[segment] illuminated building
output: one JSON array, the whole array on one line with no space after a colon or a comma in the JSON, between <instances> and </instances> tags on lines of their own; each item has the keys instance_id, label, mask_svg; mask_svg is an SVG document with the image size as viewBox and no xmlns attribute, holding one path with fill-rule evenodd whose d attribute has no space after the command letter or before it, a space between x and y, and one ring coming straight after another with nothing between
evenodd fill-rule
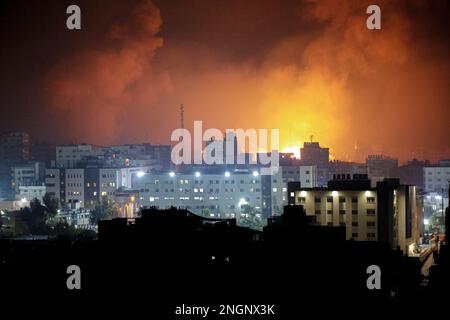
<instances>
[{"instance_id":1,"label":"illuminated building","mask_svg":"<svg viewBox=\"0 0 450 320\"><path fill-rule=\"evenodd\" d=\"M419 239L421 224L420 209L416 200L416 191L414 186L400 185L398 179L390 179L378 183L376 188L371 188L367 175L355 175L351 177L347 175L337 175L329 183L328 188L301 188L294 192L295 204L303 206L307 216L315 217L316 224L324 226L346 226L346 238L361 241L389 241L394 248L399 246L404 252L408 252L408 246Z\"/></svg>"},{"instance_id":2,"label":"illuminated building","mask_svg":"<svg viewBox=\"0 0 450 320\"><path fill-rule=\"evenodd\" d=\"M173 172L162 172L146 174L137 180L135 188L139 190L139 206L149 207L154 206L163 209L172 207L183 208L202 216L220 218L230 218L242 213L245 205L251 207L257 215L263 216L263 200L262 177L256 170L238 170L230 171L217 168L212 171L197 171L177 173Z\"/></svg>"}]
</instances>

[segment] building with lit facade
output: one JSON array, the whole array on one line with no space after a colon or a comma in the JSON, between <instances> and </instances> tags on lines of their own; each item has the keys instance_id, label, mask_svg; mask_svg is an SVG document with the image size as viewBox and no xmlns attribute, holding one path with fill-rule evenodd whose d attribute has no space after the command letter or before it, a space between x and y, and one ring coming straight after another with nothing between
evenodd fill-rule
<instances>
[{"instance_id":1,"label":"building with lit facade","mask_svg":"<svg viewBox=\"0 0 450 320\"><path fill-rule=\"evenodd\" d=\"M450 178L450 160L440 160L437 165L431 166L424 166L423 171L424 191L430 193L432 192L439 193L444 197L447 197Z\"/></svg>"},{"instance_id":2,"label":"building with lit facade","mask_svg":"<svg viewBox=\"0 0 450 320\"><path fill-rule=\"evenodd\" d=\"M72 168L68 169L58 168L46 169L45 185L48 193L58 199L63 206L73 203L79 203L81 208L93 208L97 202L104 198L113 201L117 190L119 185L120 170L113 168Z\"/></svg>"},{"instance_id":3,"label":"building with lit facade","mask_svg":"<svg viewBox=\"0 0 450 320\"><path fill-rule=\"evenodd\" d=\"M173 172L148 173L140 177L136 184L136 188L139 192L139 205L143 207L157 207L161 209L173 207L186 209L196 214L207 217L224 218L231 218L243 212L245 206L251 207L257 216L264 217L264 208L262 178L258 170L240 170L228 171L217 168L211 171Z\"/></svg>"},{"instance_id":4,"label":"building with lit facade","mask_svg":"<svg viewBox=\"0 0 450 320\"><path fill-rule=\"evenodd\" d=\"M408 252L408 247L419 239L422 225L421 212L417 198L415 186L400 185L398 179L391 179L376 183L378 187L372 188L367 175L335 175L333 180L329 181L328 188L304 188L294 191L295 205L303 205L307 216L315 217L316 224L324 226L346 226L346 238L358 241L389 241L393 247L400 247L404 252Z\"/></svg>"}]
</instances>

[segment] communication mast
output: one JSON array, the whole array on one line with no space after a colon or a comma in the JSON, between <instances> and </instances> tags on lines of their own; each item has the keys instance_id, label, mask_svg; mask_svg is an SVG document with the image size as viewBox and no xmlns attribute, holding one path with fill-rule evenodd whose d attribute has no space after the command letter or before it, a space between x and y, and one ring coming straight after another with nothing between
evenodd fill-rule
<instances>
[{"instance_id":1,"label":"communication mast","mask_svg":"<svg viewBox=\"0 0 450 320\"><path fill-rule=\"evenodd\" d=\"M180 106L180 127L183 128L184 128L184 106L182 103Z\"/></svg>"}]
</instances>

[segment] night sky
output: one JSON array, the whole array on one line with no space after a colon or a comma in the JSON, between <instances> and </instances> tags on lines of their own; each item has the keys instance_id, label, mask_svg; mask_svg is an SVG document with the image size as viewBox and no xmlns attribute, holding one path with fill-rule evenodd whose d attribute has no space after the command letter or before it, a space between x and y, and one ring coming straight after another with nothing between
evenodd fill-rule
<instances>
[{"instance_id":1,"label":"night sky","mask_svg":"<svg viewBox=\"0 0 450 320\"><path fill-rule=\"evenodd\" d=\"M29 132L32 138L56 143L83 142L99 144L148 142L169 143L171 131L179 126L179 104L186 105L185 122L190 126L194 120L203 120L205 126L219 128L279 128L282 148L300 145L312 135L325 146L329 146L334 157L344 160L363 160L368 153L384 153L401 159L450 157L449 53L450 1L280 1L238 0L72 1L45 1L2 0L0 4L0 93L1 99L0 130L21 130ZM377 3L382 9L382 30L372 31L366 29L366 6ZM72 31L66 28L66 7L71 4L80 5L82 14L82 30Z\"/></svg>"}]
</instances>

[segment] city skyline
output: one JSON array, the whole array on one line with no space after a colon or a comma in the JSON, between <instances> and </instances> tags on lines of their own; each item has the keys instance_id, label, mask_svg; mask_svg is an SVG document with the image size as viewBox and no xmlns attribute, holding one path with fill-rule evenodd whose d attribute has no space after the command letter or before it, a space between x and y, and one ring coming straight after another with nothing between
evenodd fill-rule
<instances>
[{"instance_id":1,"label":"city skyline","mask_svg":"<svg viewBox=\"0 0 450 320\"><path fill-rule=\"evenodd\" d=\"M138 1L109 3L107 14L99 1L82 1L78 3L82 11L82 29L74 32L65 28L66 2L49 1L44 4L6 1L2 6L1 32L4 43L0 58L2 70L1 87L3 102L0 129L29 132L32 138L53 143L82 142L103 145L144 142L167 144L170 140L170 132L179 127L179 105L185 104L185 124L189 128L195 120L203 120L210 128L280 128L280 150L299 146L313 135L315 140L330 148L331 155L340 160L361 161L369 154L386 154L403 161L414 158L436 160L450 156L448 119L450 115L448 85L448 1L395 3L380 1L383 23L381 30L366 30L365 25L367 3L323 1L243 2L235 1L211 4L206 1Z\"/></svg>"}]
</instances>

